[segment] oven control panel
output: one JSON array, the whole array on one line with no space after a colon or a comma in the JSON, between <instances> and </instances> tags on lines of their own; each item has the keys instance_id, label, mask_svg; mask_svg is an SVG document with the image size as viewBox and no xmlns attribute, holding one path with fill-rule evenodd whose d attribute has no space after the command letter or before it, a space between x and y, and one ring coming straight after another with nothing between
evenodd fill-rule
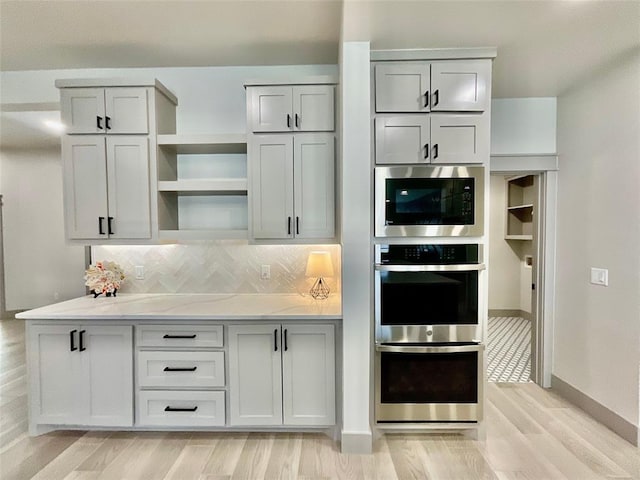
<instances>
[{"instance_id":1,"label":"oven control panel","mask_svg":"<svg viewBox=\"0 0 640 480\"><path fill-rule=\"evenodd\" d=\"M429 244L395 245L376 245L376 259L377 263L390 265L415 264L429 265L468 264L475 264L479 263L477 244Z\"/></svg>"}]
</instances>

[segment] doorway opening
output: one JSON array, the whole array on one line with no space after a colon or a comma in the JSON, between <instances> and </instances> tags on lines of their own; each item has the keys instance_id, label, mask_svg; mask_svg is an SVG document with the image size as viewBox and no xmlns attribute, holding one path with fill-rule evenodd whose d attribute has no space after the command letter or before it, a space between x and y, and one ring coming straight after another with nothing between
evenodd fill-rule
<instances>
[{"instance_id":1,"label":"doorway opening","mask_svg":"<svg viewBox=\"0 0 640 480\"><path fill-rule=\"evenodd\" d=\"M542 201L542 175L533 173L492 174L490 178L490 240L489 267L491 272L489 283L487 354L487 375L490 382L518 382L541 381L538 374L539 364L538 358L539 346L537 342L540 320L537 307L538 303L537 293L539 254L540 216Z\"/></svg>"}]
</instances>

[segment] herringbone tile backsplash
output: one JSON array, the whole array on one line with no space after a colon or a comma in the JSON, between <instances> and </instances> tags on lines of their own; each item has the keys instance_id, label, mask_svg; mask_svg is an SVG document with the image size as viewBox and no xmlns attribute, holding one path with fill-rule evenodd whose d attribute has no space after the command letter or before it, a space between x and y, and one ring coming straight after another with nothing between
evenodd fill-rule
<instances>
[{"instance_id":1,"label":"herringbone tile backsplash","mask_svg":"<svg viewBox=\"0 0 640 480\"><path fill-rule=\"evenodd\" d=\"M121 289L123 293L307 293L314 280L305 277L306 262L309 252L319 250L330 251L335 275L326 279L333 293L340 291L340 245L249 245L245 242L233 240L183 245L133 246L104 246L92 247L92 263L101 260L110 260L119 264L125 271L126 279ZM270 265L271 275L270 280L260 280L261 265ZM145 279L140 280L135 278L135 266L144 266Z\"/></svg>"}]
</instances>

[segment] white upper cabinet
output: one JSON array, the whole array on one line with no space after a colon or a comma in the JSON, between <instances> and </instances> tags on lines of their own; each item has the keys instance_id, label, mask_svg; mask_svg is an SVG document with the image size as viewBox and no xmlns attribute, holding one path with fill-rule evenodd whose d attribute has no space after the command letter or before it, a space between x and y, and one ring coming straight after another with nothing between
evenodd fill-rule
<instances>
[{"instance_id":1,"label":"white upper cabinet","mask_svg":"<svg viewBox=\"0 0 640 480\"><path fill-rule=\"evenodd\" d=\"M419 63L409 63L407 64L379 64L375 66L375 104L377 112L429 112L430 72L429 64Z\"/></svg>"},{"instance_id":2,"label":"white upper cabinet","mask_svg":"<svg viewBox=\"0 0 640 480\"><path fill-rule=\"evenodd\" d=\"M437 111L448 112L481 112L488 108L491 73L491 60L452 60L450 61L426 62L382 63L375 65L375 112L433 112Z\"/></svg>"},{"instance_id":3,"label":"white upper cabinet","mask_svg":"<svg viewBox=\"0 0 640 480\"><path fill-rule=\"evenodd\" d=\"M62 121L67 126L66 134L94 134L98 133L111 134L145 134L149 133L147 88L142 87L110 87L108 88L64 88L61 92L61 111Z\"/></svg>"},{"instance_id":4,"label":"white upper cabinet","mask_svg":"<svg viewBox=\"0 0 640 480\"><path fill-rule=\"evenodd\" d=\"M489 118L485 115L445 114L447 115L431 115L431 149L430 156L432 164L484 163L489 157Z\"/></svg>"},{"instance_id":5,"label":"white upper cabinet","mask_svg":"<svg viewBox=\"0 0 640 480\"><path fill-rule=\"evenodd\" d=\"M483 163L488 157L489 121L487 115L469 114L436 114L432 115L404 115L375 117L375 164L444 164Z\"/></svg>"},{"instance_id":6,"label":"white upper cabinet","mask_svg":"<svg viewBox=\"0 0 640 480\"><path fill-rule=\"evenodd\" d=\"M388 116L375 118L375 158L377 164L426 163L430 163L430 117L425 115L404 115L402 116Z\"/></svg>"},{"instance_id":7,"label":"white upper cabinet","mask_svg":"<svg viewBox=\"0 0 640 480\"><path fill-rule=\"evenodd\" d=\"M251 169L252 225L252 237L258 239L325 239L332 238L335 233L335 195L334 188L335 140L333 134L301 134L299 135L263 135L254 137L250 157Z\"/></svg>"},{"instance_id":8,"label":"white upper cabinet","mask_svg":"<svg viewBox=\"0 0 640 480\"><path fill-rule=\"evenodd\" d=\"M144 136L117 136L105 138L101 135L87 135L79 136L69 135L62 138L62 154L64 166L65 215L68 239L147 239L151 237L149 170L149 157L148 138Z\"/></svg>"},{"instance_id":9,"label":"white upper cabinet","mask_svg":"<svg viewBox=\"0 0 640 480\"><path fill-rule=\"evenodd\" d=\"M491 78L491 60L485 60L451 60L451 61L431 62L431 111L483 111L487 109L490 99L488 93L490 89L488 84Z\"/></svg>"},{"instance_id":10,"label":"white upper cabinet","mask_svg":"<svg viewBox=\"0 0 640 480\"><path fill-rule=\"evenodd\" d=\"M302 85L300 86L274 86L254 87L248 88L250 121L250 131L257 132L334 131L334 85Z\"/></svg>"}]
</instances>

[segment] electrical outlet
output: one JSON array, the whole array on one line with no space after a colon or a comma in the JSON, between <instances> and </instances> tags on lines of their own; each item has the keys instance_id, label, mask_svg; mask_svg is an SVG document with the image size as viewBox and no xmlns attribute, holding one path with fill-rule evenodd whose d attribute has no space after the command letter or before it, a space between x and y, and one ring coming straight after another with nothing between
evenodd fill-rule
<instances>
[{"instance_id":1,"label":"electrical outlet","mask_svg":"<svg viewBox=\"0 0 640 480\"><path fill-rule=\"evenodd\" d=\"M608 286L608 269L597 268L591 267L591 277L590 282L595 285Z\"/></svg>"},{"instance_id":2,"label":"electrical outlet","mask_svg":"<svg viewBox=\"0 0 640 480\"><path fill-rule=\"evenodd\" d=\"M266 280L270 279L270 265L262 265L261 268L261 278L262 280Z\"/></svg>"},{"instance_id":3,"label":"electrical outlet","mask_svg":"<svg viewBox=\"0 0 640 480\"><path fill-rule=\"evenodd\" d=\"M135 278L139 280L141 280L145 278L144 266L135 266Z\"/></svg>"}]
</instances>

